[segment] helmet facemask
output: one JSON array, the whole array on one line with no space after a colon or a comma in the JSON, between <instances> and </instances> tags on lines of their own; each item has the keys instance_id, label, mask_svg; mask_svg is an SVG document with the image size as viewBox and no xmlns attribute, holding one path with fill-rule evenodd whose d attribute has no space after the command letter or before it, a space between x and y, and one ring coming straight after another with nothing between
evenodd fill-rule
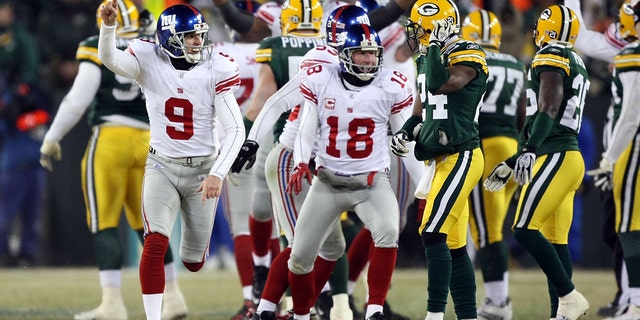
<instances>
[{"instance_id":1,"label":"helmet facemask","mask_svg":"<svg viewBox=\"0 0 640 320\"><path fill-rule=\"evenodd\" d=\"M383 60L383 48L377 33L367 25L360 24L354 25L348 28L345 35L345 43L340 47L339 56L340 64L343 71L355 76L362 81L369 81L378 75L381 69ZM375 57L373 64L359 64L354 61L354 53L359 51L369 52L373 52Z\"/></svg>"}]
</instances>

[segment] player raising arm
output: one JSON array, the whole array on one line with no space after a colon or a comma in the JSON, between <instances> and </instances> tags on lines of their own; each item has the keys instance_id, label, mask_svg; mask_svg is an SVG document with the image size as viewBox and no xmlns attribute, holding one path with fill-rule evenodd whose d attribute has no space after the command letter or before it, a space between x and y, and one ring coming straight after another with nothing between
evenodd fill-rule
<instances>
[{"instance_id":1,"label":"player raising arm","mask_svg":"<svg viewBox=\"0 0 640 320\"><path fill-rule=\"evenodd\" d=\"M140 280L144 306L147 319L160 319L164 282L162 262L176 218L180 215L182 232L180 254L183 263L189 271L195 272L201 269L206 259L218 198L221 192L222 182L242 144L245 135L240 109L233 95L240 83L237 63L222 51L211 56L212 49L207 39L208 27L200 12L194 6L181 4L172 6L164 10L157 20L157 43L140 40L133 40L125 51L117 50L115 42L116 20L118 9L114 0L100 7L100 15L103 21L98 48L99 57L108 68L118 75L136 80L145 94L147 111L150 121L150 146L143 185L143 215L145 238L140 267ZM226 134L221 146L217 146L216 127L219 123Z\"/></svg>"}]
</instances>

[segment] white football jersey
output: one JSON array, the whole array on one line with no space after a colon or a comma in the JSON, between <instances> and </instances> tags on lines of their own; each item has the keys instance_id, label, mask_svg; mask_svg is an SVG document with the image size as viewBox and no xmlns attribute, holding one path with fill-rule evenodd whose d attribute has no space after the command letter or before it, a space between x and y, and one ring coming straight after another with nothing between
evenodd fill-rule
<instances>
[{"instance_id":1,"label":"white football jersey","mask_svg":"<svg viewBox=\"0 0 640 320\"><path fill-rule=\"evenodd\" d=\"M317 46L307 52L303 57L300 67L301 71L296 76L290 80L296 82L298 87L304 69L317 64L333 64L337 65L339 63L337 50L328 46ZM283 129L283 131L279 138L279 142L288 148L293 149L296 134L300 125L299 117L299 111L301 106L304 102L304 98L301 94L291 95L298 98L298 102L292 110Z\"/></svg>"},{"instance_id":2,"label":"white football jersey","mask_svg":"<svg viewBox=\"0 0 640 320\"><path fill-rule=\"evenodd\" d=\"M255 59L255 53L259 43L241 43L219 42L214 44L214 51L218 52L222 52L227 54L234 58L238 65L239 69L240 84L239 89L235 91L234 95L244 115L248 108L255 89L257 86L259 65Z\"/></svg>"},{"instance_id":3,"label":"white football jersey","mask_svg":"<svg viewBox=\"0 0 640 320\"><path fill-rule=\"evenodd\" d=\"M199 63L189 70L177 70L172 65L167 54L161 51L160 47L154 43L142 40L132 40L129 45L129 49L137 58L140 68L139 82L147 101L146 105L151 127L151 136L150 145L159 152L167 156L175 158L205 156L217 153L218 144L214 126L215 111L214 100L217 95L232 93L240 86L238 63L228 55L217 51L209 60Z\"/></svg>"},{"instance_id":4,"label":"white football jersey","mask_svg":"<svg viewBox=\"0 0 640 320\"><path fill-rule=\"evenodd\" d=\"M318 149L315 160L317 165L345 174L355 174L383 170L390 167L387 132L390 118L413 105L413 86L405 75L389 69L382 69L377 77L369 84L356 91L347 90L340 77L340 65L318 64L306 69L302 77L300 89L306 101L305 107L316 108L318 117L317 124L319 130ZM304 153L311 149L309 145L299 146L297 139L294 151L297 161L308 157ZM307 119L303 116L303 123Z\"/></svg>"}]
</instances>

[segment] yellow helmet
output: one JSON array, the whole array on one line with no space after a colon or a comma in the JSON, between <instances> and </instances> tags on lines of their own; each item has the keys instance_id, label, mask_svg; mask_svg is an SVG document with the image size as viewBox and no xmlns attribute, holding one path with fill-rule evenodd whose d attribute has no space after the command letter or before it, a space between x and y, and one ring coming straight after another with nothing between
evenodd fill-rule
<instances>
[{"instance_id":1,"label":"yellow helmet","mask_svg":"<svg viewBox=\"0 0 640 320\"><path fill-rule=\"evenodd\" d=\"M320 2L317 0L287 0L282 6L282 10L280 16L281 31L282 35L307 36L310 34L303 31L311 31L315 34L319 35L321 32L323 11Z\"/></svg>"},{"instance_id":2,"label":"yellow helmet","mask_svg":"<svg viewBox=\"0 0 640 320\"><path fill-rule=\"evenodd\" d=\"M639 38L635 29L634 12L633 5L630 0L626 0L621 6L619 10L618 17L618 29L619 35L621 39L625 39L628 37L632 37Z\"/></svg>"},{"instance_id":3,"label":"yellow helmet","mask_svg":"<svg viewBox=\"0 0 640 320\"><path fill-rule=\"evenodd\" d=\"M489 46L495 48L496 50L500 48L501 42L502 29L501 24L497 17L493 12L482 9L470 13L463 21L461 29L461 34L462 38L475 42L482 46Z\"/></svg>"},{"instance_id":4,"label":"yellow helmet","mask_svg":"<svg viewBox=\"0 0 640 320\"><path fill-rule=\"evenodd\" d=\"M129 0L117 0L118 12L116 35L120 37L129 38L137 37L139 33L139 12L135 4ZM103 0L97 10L96 19L98 30L102 24L102 19L100 15L100 8L102 5L106 5L109 0Z\"/></svg>"},{"instance_id":5,"label":"yellow helmet","mask_svg":"<svg viewBox=\"0 0 640 320\"><path fill-rule=\"evenodd\" d=\"M537 21L534 33L535 44L540 47L547 43L554 44L558 44L568 46L572 46L574 45L578 35L580 23L574 11L563 5L551 5L542 11Z\"/></svg>"},{"instance_id":6,"label":"yellow helmet","mask_svg":"<svg viewBox=\"0 0 640 320\"><path fill-rule=\"evenodd\" d=\"M417 0L412 7L409 20L406 27L407 28L409 45L414 49L418 47L418 43L428 47L429 43L429 38L434 26L432 21L441 20L446 20L453 25L453 31L457 33L459 31L460 17L458 9L453 0Z\"/></svg>"}]
</instances>

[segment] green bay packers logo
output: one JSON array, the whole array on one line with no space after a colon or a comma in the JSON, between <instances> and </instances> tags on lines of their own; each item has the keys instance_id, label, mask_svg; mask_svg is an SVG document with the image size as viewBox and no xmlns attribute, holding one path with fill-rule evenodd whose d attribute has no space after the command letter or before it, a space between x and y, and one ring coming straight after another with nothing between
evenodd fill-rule
<instances>
[{"instance_id":1,"label":"green bay packers logo","mask_svg":"<svg viewBox=\"0 0 640 320\"><path fill-rule=\"evenodd\" d=\"M423 16L433 16L437 14L440 10L439 6L437 4L429 2L430 3L425 3L423 4L419 7L417 9L418 14L422 15Z\"/></svg>"},{"instance_id":2,"label":"green bay packers logo","mask_svg":"<svg viewBox=\"0 0 640 320\"><path fill-rule=\"evenodd\" d=\"M551 9L547 8L545 9L544 9L540 16L540 19L543 20L549 20L551 17L551 13L552 15Z\"/></svg>"}]
</instances>

